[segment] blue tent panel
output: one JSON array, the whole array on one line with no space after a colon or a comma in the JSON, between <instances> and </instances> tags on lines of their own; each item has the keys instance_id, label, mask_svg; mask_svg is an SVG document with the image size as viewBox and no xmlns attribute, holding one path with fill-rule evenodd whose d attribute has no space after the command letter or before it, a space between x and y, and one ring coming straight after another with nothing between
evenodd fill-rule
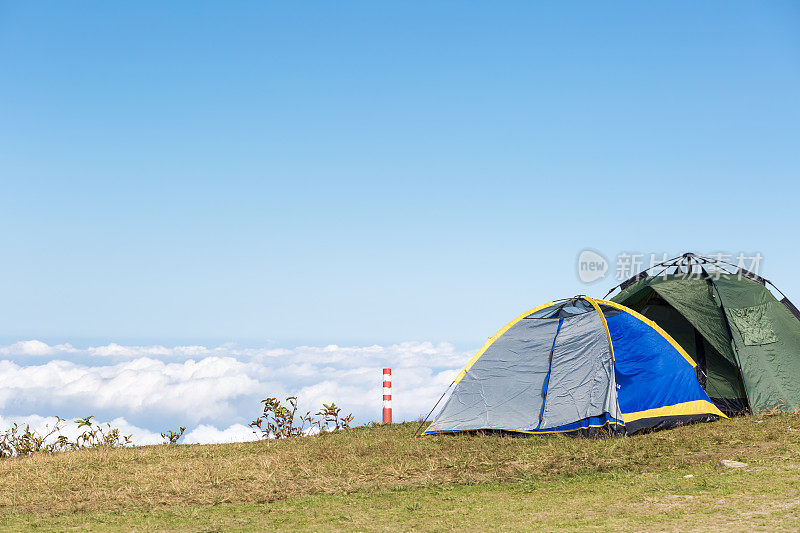
<instances>
[{"instance_id":1,"label":"blue tent panel","mask_svg":"<svg viewBox=\"0 0 800 533\"><path fill-rule=\"evenodd\" d=\"M664 336L641 320L625 311L607 317L607 323L614 347L616 377L618 388L618 401L628 433L643 429L682 422L714 419L716 410L698 381L693 367Z\"/></svg>"}]
</instances>

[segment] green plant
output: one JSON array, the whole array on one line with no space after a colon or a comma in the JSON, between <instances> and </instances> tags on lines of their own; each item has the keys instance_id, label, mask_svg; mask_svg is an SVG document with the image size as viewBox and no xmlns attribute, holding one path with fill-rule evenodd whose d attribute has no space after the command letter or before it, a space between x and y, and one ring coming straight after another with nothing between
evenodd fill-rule
<instances>
[{"instance_id":1,"label":"green plant","mask_svg":"<svg viewBox=\"0 0 800 533\"><path fill-rule=\"evenodd\" d=\"M261 416L252 421L249 425L254 428L254 433L263 439L272 438L278 439L295 437L305 434L307 427L311 427L314 421L309 412L297 418L297 397L289 397L284 401L289 405L285 405L275 397L270 397L261 401L263 407Z\"/></svg>"},{"instance_id":2,"label":"green plant","mask_svg":"<svg viewBox=\"0 0 800 533\"><path fill-rule=\"evenodd\" d=\"M131 435L122 436L118 428L112 428L110 424L105 424L105 430L101 424L94 424L92 421L93 415L82 419L74 420L79 429L86 428L82 434L77 437L75 443L68 443L71 449L110 447L110 448L131 445Z\"/></svg>"},{"instance_id":3,"label":"green plant","mask_svg":"<svg viewBox=\"0 0 800 533\"><path fill-rule=\"evenodd\" d=\"M28 456L39 452L54 453L68 448L68 439L60 434L56 439L50 440L53 435L60 431L60 425L63 420L57 417L56 423L52 428L45 426L45 434L40 434L31 429L29 425L25 426L24 430L16 423L0 436L0 458L19 456Z\"/></svg>"},{"instance_id":4,"label":"green plant","mask_svg":"<svg viewBox=\"0 0 800 533\"><path fill-rule=\"evenodd\" d=\"M348 429L353 419L353 415L340 416L341 409L334 404L323 404L323 408L312 416L310 410L299 417L297 413L298 407L297 397L292 396L285 399L286 405L273 396L260 401L263 405L262 414L248 425L254 429L254 433L262 439L279 439L290 438L308 435L310 431L316 428L317 432L328 431L331 424L334 426L332 430Z\"/></svg>"},{"instance_id":5,"label":"green plant","mask_svg":"<svg viewBox=\"0 0 800 533\"><path fill-rule=\"evenodd\" d=\"M161 433L161 437L165 439L165 444L176 445L178 441L183 435L187 427L181 426L177 432L170 429L167 433Z\"/></svg>"},{"instance_id":6,"label":"green plant","mask_svg":"<svg viewBox=\"0 0 800 533\"><path fill-rule=\"evenodd\" d=\"M117 428L112 428L110 424L100 425L93 422L93 415L74 421L83 432L72 441L62 434L64 418L56 417L56 423L51 427L46 425L43 433L38 433L27 424L24 429L16 423L10 428L0 435L0 458L28 456L39 453L47 453L51 454L71 450L106 447L112 448L126 446L131 444L131 435L123 436Z\"/></svg>"},{"instance_id":7,"label":"green plant","mask_svg":"<svg viewBox=\"0 0 800 533\"><path fill-rule=\"evenodd\" d=\"M322 416L326 429L329 424L334 424L333 430L336 431L342 429L349 429L349 425L354 418L352 414L349 414L343 417L340 417L341 408L335 405L335 403L323 404L323 409L316 413L317 416Z\"/></svg>"}]
</instances>

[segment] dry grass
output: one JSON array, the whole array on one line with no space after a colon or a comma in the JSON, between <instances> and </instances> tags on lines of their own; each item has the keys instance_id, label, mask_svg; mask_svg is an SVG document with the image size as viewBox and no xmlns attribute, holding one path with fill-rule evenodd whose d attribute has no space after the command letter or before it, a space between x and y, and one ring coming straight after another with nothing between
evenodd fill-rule
<instances>
[{"instance_id":1,"label":"dry grass","mask_svg":"<svg viewBox=\"0 0 800 533\"><path fill-rule=\"evenodd\" d=\"M314 438L224 445L158 446L110 450L91 450L0 461L0 525L13 528L29 525L58 527L77 517L106 517L112 525L126 517L145 527L195 527L198 517L233 516L248 509L266 521L275 508L295 508L293 526L315 525L318 511L333 526L339 509L365 502L364 524L344 522L341 527L369 529L368 511L378 501L395 498L404 516L423 518L414 505L423 505L440 515L461 499L497 500L499 508L525 501L538 502L545 523L560 515L555 505L586 500L585 511L608 504L597 488L618 492L617 501L631 503L627 513L643 505L655 514L685 513L689 506L701 508L721 494L755 516L768 500L786 508L776 509L790 518L797 512L795 501L771 497L754 510L746 505L775 492L800 488L800 414L766 416L760 424L749 416L628 438L589 440L560 437L523 439L486 436L437 436L412 439L415 424L361 428ZM742 488L712 466L722 458L749 462L748 471L736 474L752 483ZM667 498L672 482L701 491L689 498ZM489 510L476 510L474 525L494 513ZM278 527L279 521L250 523L251 527ZM428 505L426 498L436 497L439 507ZM697 479L683 479L686 472L696 472ZM223 529L235 527L238 522L224 522ZM395 522L396 526L416 527L413 523ZM147 521L162 516L161 521L148 525ZM452 500L440 498L443 490ZM306 511L316 505L313 516Z\"/></svg>"}]
</instances>

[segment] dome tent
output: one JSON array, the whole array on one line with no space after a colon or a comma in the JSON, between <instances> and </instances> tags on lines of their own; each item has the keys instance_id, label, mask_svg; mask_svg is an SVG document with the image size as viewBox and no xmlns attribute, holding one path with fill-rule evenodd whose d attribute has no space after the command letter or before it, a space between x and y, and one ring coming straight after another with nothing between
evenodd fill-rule
<instances>
[{"instance_id":1,"label":"dome tent","mask_svg":"<svg viewBox=\"0 0 800 533\"><path fill-rule=\"evenodd\" d=\"M696 378L694 361L658 326L643 316L617 303L580 296L545 304L524 313L505 326L484 345L453 381L454 391L424 434L482 430L494 430L524 435L563 433L591 436L601 434L632 434L640 431L670 427L683 423L714 420L723 415L711 402Z\"/></svg>"},{"instance_id":2,"label":"dome tent","mask_svg":"<svg viewBox=\"0 0 800 533\"><path fill-rule=\"evenodd\" d=\"M749 410L754 413L774 409L791 410L800 408L800 312L769 280L720 259L687 253L655 265L619 285L620 291L612 300L634 309L655 322L670 334L697 363L700 382L716 405L729 414ZM768 284L775 288L783 298L779 301L768 288Z\"/></svg>"}]
</instances>

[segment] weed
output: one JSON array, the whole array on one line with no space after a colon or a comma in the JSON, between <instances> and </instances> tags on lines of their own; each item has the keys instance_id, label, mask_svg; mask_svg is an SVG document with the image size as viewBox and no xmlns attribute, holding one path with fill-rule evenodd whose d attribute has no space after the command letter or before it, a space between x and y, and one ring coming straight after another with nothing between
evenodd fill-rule
<instances>
[{"instance_id":1,"label":"weed","mask_svg":"<svg viewBox=\"0 0 800 533\"><path fill-rule=\"evenodd\" d=\"M110 424L100 425L93 422L93 415L74 421L82 431L73 442L62 434L64 420L56 416L56 423L51 427L46 425L43 434L31 429L29 425L25 426L24 430L17 423L0 435L0 458L28 456L39 453L47 453L51 454L63 451L96 448L112 448L126 446L131 444L131 435L123 436L117 428L112 428Z\"/></svg>"},{"instance_id":2,"label":"weed","mask_svg":"<svg viewBox=\"0 0 800 533\"><path fill-rule=\"evenodd\" d=\"M333 403L329 404L323 404L323 408L312 416L310 410L302 415L297 415L298 406L297 397L292 396L285 399L285 405L275 397L270 397L261 401L263 408L261 415L248 425L254 429L254 433L262 439L284 439L320 433L324 431L336 431L349 428L353 418L352 413L341 417L341 409Z\"/></svg>"},{"instance_id":3,"label":"weed","mask_svg":"<svg viewBox=\"0 0 800 533\"><path fill-rule=\"evenodd\" d=\"M322 416L326 428L330 423L334 424L334 431L341 429L349 429L350 423L354 418L352 414L347 414L349 415L340 418L341 408L337 407L334 402L330 404L323 404L323 409L316 413L317 416Z\"/></svg>"},{"instance_id":4,"label":"weed","mask_svg":"<svg viewBox=\"0 0 800 533\"><path fill-rule=\"evenodd\" d=\"M165 444L176 445L185 432L186 428L185 426L181 426L178 431L170 430L166 433L162 432L161 435L165 440Z\"/></svg>"}]
</instances>

